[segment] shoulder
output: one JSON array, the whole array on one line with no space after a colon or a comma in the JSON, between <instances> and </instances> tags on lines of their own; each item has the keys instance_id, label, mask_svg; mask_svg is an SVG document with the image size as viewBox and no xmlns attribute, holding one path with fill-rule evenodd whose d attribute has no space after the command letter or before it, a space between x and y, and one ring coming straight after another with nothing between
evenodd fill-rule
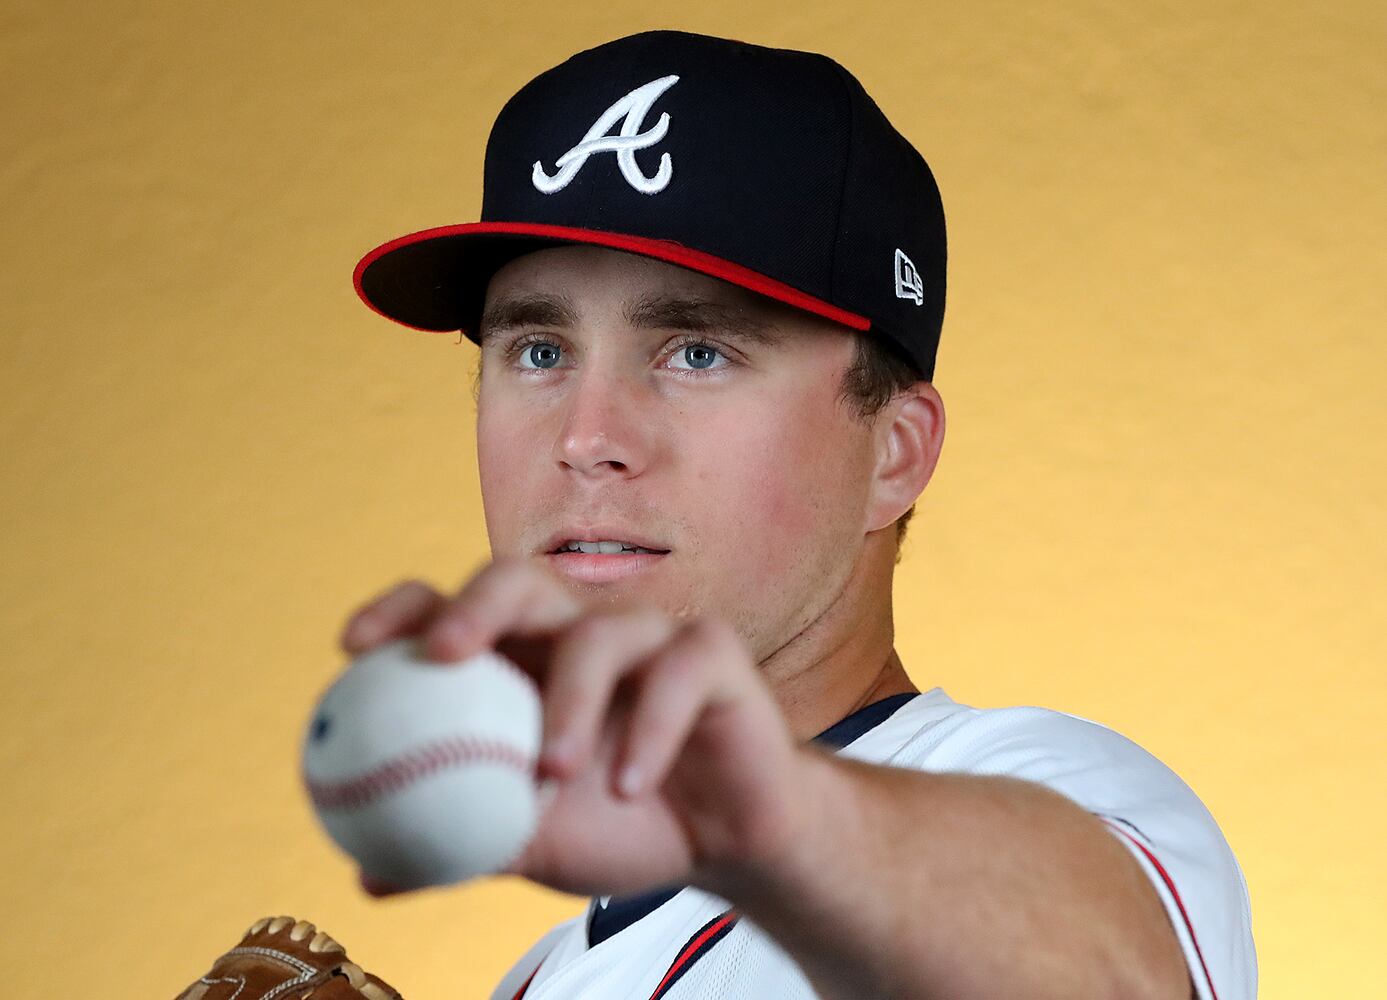
<instances>
[{"instance_id":1,"label":"shoulder","mask_svg":"<svg viewBox=\"0 0 1387 1000\"><path fill-rule=\"evenodd\" d=\"M1161 898L1185 952L1200 998L1239 998L1255 996L1257 975L1248 889L1240 867L1219 825L1194 790L1156 755L1111 727L1073 714L1032 706L981 709L955 704L948 712L921 715L921 723L897 740L893 752L877 761L896 767L1010 777L1045 785L1097 817L1138 861Z\"/></svg>"},{"instance_id":2,"label":"shoulder","mask_svg":"<svg viewBox=\"0 0 1387 1000\"><path fill-rule=\"evenodd\" d=\"M1151 752L1110 727L1073 714L1039 707L976 708L946 700L947 706L921 706L917 725L900 734L890 753L879 762L897 766L1003 775L1048 783L1119 773L1128 781L1136 776L1173 790L1184 785L1180 778Z\"/></svg>"},{"instance_id":3,"label":"shoulder","mask_svg":"<svg viewBox=\"0 0 1387 1000\"><path fill-rule=\"evenodd\" d=\"M1111 727L1070 713L1032 706L982 709L958 705L958 709L931 726L923 726L883 763L909 768L1011 777L1042 784L1064 795L1101 818L1120 818L1144 828L1157 827L1180 842L1201 843L1227 857L1221 833L1208 809L1186 781L1150 751Z\"/></svg>"}]
</instances>

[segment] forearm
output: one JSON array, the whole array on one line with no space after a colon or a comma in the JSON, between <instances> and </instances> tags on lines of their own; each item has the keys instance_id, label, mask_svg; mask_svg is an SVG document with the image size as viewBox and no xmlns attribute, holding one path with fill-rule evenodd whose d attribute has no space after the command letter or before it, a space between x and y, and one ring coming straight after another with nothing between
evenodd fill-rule
<instances>
[{"instance_id":1,"label":"forearm","mask_svg":"<svg viewBox=\"0 0 1387 1000\"><path fill-rule=\"evenodd\" d=\"M1113 997L1182 999L1191 996L1184 960L1158 898L1138 865L1097 820L1065 798L1039 785L1007 778L930 773L866 765L806 747L801 798L805 806L794 835L775 858L723 867L704 886L728 899L794 957L821 995L836 1000L879 998Z\"/></svg>"}]
</instances>

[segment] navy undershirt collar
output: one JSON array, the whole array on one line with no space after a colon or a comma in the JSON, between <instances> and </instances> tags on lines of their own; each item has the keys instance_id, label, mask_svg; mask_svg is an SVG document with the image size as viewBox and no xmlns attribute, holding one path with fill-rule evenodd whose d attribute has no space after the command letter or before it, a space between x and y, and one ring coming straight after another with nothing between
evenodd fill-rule
<instances>
[{"instance_id":1,"label":"navy undershirt collar","mask_svg":"<svg viewBox=\"0 0 1387 1000\"><path fill-rule=\"evenodd\" d=\"M587 930L589 947L592 947L648 914L678 894L684 886L674 886L625 897L611 897L604 908L596 898L590 903ZM905 692L893 695L864 707L831 726L815 737L812 742L840 750L882 723L909 701L918 696L918 692Z\"/></svg>"},{"instance_id":2,"label":"navy undershirt collar","mask_svg":"<svg viewBox=\"0 0 1387 1000\"><path fill-rule=\"evenodd\" d=\"M903 692L867 705L831 726L814 738L813 742L838 749L843 748L885 721L906 703L918 696L919 692Z\"/></svg>"}]
</instances>

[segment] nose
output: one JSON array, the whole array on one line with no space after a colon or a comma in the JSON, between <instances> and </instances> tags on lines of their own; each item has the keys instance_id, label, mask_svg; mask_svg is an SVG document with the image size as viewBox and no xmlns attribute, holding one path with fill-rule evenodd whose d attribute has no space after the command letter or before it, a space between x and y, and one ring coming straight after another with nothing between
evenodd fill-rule
<instances>
[{"instance_id":1,"label":"nose","mask_svg":"<svg viewBox=\"0 0 1387 1000\"><path fill-rule=\"evenodd\" d=\"M560 464L586 476L618 474L630 477L642 473L648 461L649 447L655 424L649 403L634 379L617 372L602 371L591 365L573 380L566 404L566 413L555 444L555 458Z\"/></svg>"}]
</instances>

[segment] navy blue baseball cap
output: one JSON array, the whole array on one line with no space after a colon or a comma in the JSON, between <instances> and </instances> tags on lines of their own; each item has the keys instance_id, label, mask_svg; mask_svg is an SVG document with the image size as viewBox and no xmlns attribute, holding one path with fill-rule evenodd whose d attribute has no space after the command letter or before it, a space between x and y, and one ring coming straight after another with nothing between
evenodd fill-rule
<instances>
[{"instance_id":1,"label":"navy blue baseball cap","mask_svg":"<svg viewBox=\"0 0 1387 1000\"><path fill-rule=\"evenodd\" d=\"M476 343L487 281L507 261L540 248L573 244L595 245L651 257L719 278L859 331L880 335L930 380L944 316L947 238L940 194L927 161L896 131L852 74L827 56L663 29L629 36L579 53L532 80L504 105L487 140L481 220L404 234L366 253L354 271L355 289L368 306L396 322L425 331L461 331Z\"/></svg>"}]
</instances>

